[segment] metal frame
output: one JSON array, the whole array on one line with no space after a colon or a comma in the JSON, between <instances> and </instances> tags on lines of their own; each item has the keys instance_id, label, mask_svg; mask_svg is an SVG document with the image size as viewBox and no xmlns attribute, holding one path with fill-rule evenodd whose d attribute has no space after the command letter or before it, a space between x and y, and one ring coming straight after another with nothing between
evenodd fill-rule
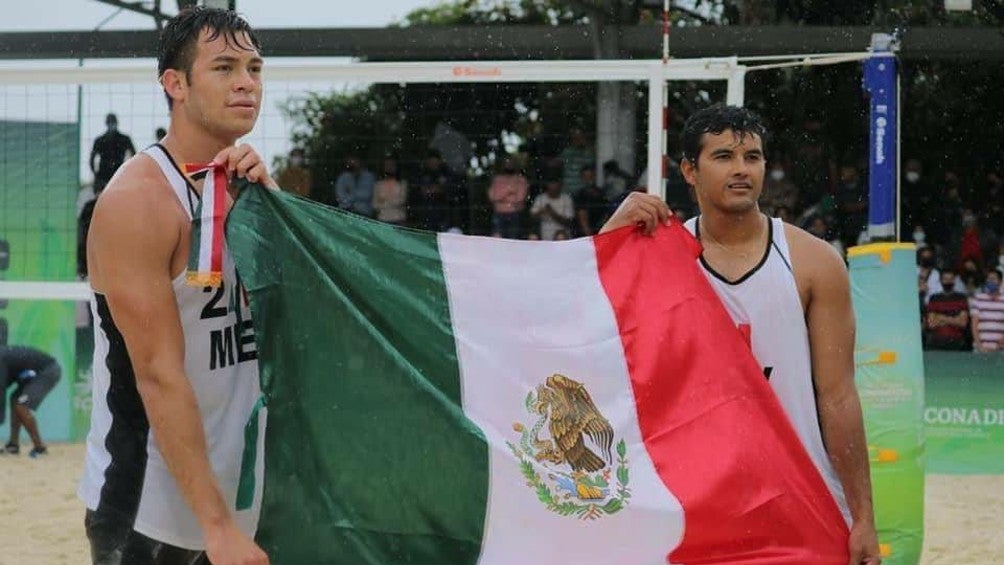
<instances>
[{"instance_id":1,"label":"metal frame","mask_svg":"<svg viewBox=\"0 0 1004 565\"><path fill-rule=\"evenodd\" d=\"M647 82L649 86L648 153L648 192L664 196L665 184L662 179L663 95L668 87L668 80L724 80L728 86L727 103L739 105L743 104L745 68L736 57L703 59L641 60L504 61L465 62L398 62L289 65L280 63L267 65L265 77L269 81L384 83L486 83L630 81ZM150 64L110 67L94 67L62 66L46 68L0 68L0 85L29 84L67 84L156 83ZM86 283L18 282L0 281L0 297L14 299L87 300L91 291Z\"/></svg>"}]
</instances>

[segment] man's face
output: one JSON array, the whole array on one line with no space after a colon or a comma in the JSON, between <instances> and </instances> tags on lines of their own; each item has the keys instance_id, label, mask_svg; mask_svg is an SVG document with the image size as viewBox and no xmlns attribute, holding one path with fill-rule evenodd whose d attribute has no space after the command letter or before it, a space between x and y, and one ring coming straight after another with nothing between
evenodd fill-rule
<instances>
[{"instance_id":1,"label":"man's face","mask_svg":"<svg viewBox=\"0 0 1004 565\"><path fill-rule=\"evenodd\" d=\"M940 277L940 281L943 289L947 292L954 288L955 282L955 273L942 273Z\"/></svg>"},{"instance_id":2,"label":"man's face","mask_svg":"<svg viewBox=\"0 0 1004 565\"><path fill-rule=\"evenodd\" d=\"M179 70L185 84L181 101L186 115L213 135L236 139L251 131L259 114L262 94L262 59L256 50L246 50L234 45L226 33L220 33L214 39L210 39L210 30L203 29L196 47L190 77L186 78ZM241 45L252 45L251 39L245 34L239 34L237 38Z\"/></svg>"},{"instance_id":3,"label":"man's face","mask_svg":"<svg viewBox=\"0 0 1004 565\"><path fill-rule=\"evenodd\" d=\"M681 163L681 170L687 182L694 187L701 208L712 207L726 212L739 213L757 209L757 201L762 191L765 169L765 162L761 137L755 134L747 134L741 137L729 129L719 134L705 133L702 138L703 144L696 164L686 159Z\"/></svg>"},{"instance_id":4,"label":"man's face","mask_svg":"<svg viewBox=\"0 0 1004 565\"><path fill-rule=\"evenodd\" d=\"M996 271L991 271L987 274L986 281L987 285L993 285L998 288L999 288L1001 281L1000 277Z\"/></svg>"},{"instance_id":5,"label":"man's face","mask_svg":"<svg viewBox=\"0 0 1004 565\"><path fill-rule=\"evenodd\" d=\"M595 172L591 169L583 169L580 173L580 177L584 184L584 186L591 187L595 185Z\"/></svg>"},{"instance_id":6,"label":"man's face","mask_svg":"<svg viewBox=\"0 0 1004 565\"><path fill-rule=\"evenodd\" d=\"M558 181L547 181L545 190L547 194L553 197L560 195L562 188L562 184Z\"/></svg>"}]
</instances>

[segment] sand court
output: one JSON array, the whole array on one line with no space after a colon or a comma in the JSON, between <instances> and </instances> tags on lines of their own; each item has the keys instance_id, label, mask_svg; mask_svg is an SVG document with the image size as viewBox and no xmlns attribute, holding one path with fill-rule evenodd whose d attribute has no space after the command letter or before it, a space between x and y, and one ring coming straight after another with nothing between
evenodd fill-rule
<instances>
[{"instance_id":1,"label":"sand court","mask_svg":"<svg viewBox=\"0 0 1004 565\"><path fill-rule=\"evenodd\" d=\"M81 471L84 449L82 444L51 444L48 458L31 459L25 455L0 457L0 548L0 565L73 565L90 563L88 546L83 527L84 509L74 493ZM924 565L987 565L999 562L1004 554L1004 537L1001 533L1001 525L1004 521L1004 476L969 476L929 475L927 479Z\"/></svg>"}]
</instances>

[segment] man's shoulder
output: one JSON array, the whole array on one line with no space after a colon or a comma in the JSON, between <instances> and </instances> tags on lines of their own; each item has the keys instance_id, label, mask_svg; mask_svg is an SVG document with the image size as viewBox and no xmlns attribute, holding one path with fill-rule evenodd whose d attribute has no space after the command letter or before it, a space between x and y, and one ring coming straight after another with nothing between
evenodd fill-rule
<instances>
[{"instance_id":1,"label":"man's shoulder","mask_svg":"<svg viewBox=\"0 0 1004 565\"><path fill-rule=\"evenodd\" d=\"M843 263L843 259L830 243L798 227L782 221L785 239L792 255L799 255L801 260L807 260L813 263L830 264ZM793 261L797 260L793 256Z\"/></svg>"},{"instance_id":2,"label":"man's shoulder","mask_svg":"<svg viewBox=\"0 0 1004 565\"><path fill-rule=\"evenodd\" d=\"M154 160L144 154L139 154L125 161L97 200L94 213L113 211L117 213L141 213L145 210L157 216L163 215L163 207L171 205L175 198L169 182Z\"/></svg>"},{"instance_id":3,"label":"man's shoulder","mask_svg":"<svg viewBox=\"0 0 1004 565\"><path fill-rule=\"evenodd\" d=\"M818 284L828 285L834 281L847 279L847 267L843 257L830 243L815 236L802 229L787 223L783 223L784 235L788 246L792 269L799 285L807 285L807 288L813 288Z\"/></svg>"}]
</instances>

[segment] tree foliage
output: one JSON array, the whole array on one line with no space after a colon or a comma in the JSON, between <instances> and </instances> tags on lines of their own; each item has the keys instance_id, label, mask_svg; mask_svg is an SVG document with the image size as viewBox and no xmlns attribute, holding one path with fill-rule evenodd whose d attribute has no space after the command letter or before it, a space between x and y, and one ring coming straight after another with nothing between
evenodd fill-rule
<instances>
[{"instance_id":1,"label":"tree foliage","mask_svg":"<svg viewBox=\"0 0 1004 565\"><path fill-rule=\"evenodd\" d=\"M471 138L475 153L474 176L484 175L501 153L516 149L528 153L527 165L559 151L570 126L577 125L591 131L596 119L595 84L459 84L450 85L381 85L353 91L313 94L288 106L288 114L299 125L294 141L305 148L318 170L318 184L332 183L346 153L356 152L374 168L384 153L399 155L406 167L414 168L424 155L435 124L445 121ZM999 111L1001 66L975 63L911 61L902 66L902 116L903 156L918 156L929 169L952 169L977 184L986 170L1004 167L1004 119ZM775 133L769 152L791 154L801 141L806 121L822 121L824 138L835 161L863 162L867 145L867 99L861 87L861 65L844 64L835 66L751 72L747 77L746 104L763 114ZM817 0L694 0L674 2L673 18L675 25L729 25L786 23L810 25L875 25L887 29L900 28L908 36L912 26L1000 26L1004 21L1001 1L977 0L972 13L945 13L942 3L913 0L847 0L840 2ZM458 0L412 11L397 25L632 25L658 22L659 8L641 0ZM684 118L693 110L724 98L722 86L696 82L673 84L670 104L675 136ZM644 163L621 163L626 169L642 170ZM644 139L637 139L638 155L644 158ZM643 114L637 131L645 132Z\"/></svg>"}]
</instances>

